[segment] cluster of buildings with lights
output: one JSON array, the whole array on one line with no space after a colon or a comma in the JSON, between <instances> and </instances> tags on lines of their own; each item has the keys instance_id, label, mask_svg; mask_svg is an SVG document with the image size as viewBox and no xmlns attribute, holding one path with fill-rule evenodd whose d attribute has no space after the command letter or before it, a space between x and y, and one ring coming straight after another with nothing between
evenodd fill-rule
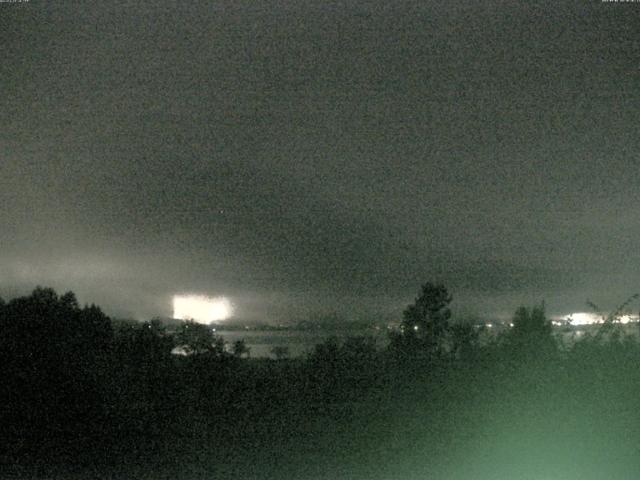
<instances>
[{"instance_id":1,"label":"cluster of buildings with lights","mask_svg":"<svg viewBox=\"0 0 640 480\"><path fill-rule=\"evenodd\" d=\"M618 331L624 335L635 336L640 336L640 316L627 314L621 315L609 320L601 315L593 313L587 313L580 312L565 316L554 316L550 319L555 333L566 343L570 343L588 335L595 335L604 324L608 322L618 327ZM509 321L495 321L477 324L475 329L482 330L482 336L487 340L511 329L514 325Z\"/></svg>"}]
</instances>

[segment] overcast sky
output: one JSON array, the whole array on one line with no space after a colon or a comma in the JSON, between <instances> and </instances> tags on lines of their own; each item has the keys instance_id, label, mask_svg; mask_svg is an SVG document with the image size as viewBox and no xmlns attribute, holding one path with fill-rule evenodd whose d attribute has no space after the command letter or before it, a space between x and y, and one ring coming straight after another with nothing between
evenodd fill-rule
<instances>
[{"instance_id":1,"label":"overcast sky","mask_svg":"<svg viewBox=\"0 0 640 480\"><path fill-rule=\"evenodd\" d=\"M511 314L516 306L545 300L550 314L585 310L587 298L609 309L640 289L640 4L602 3L594 0L542 2L486 1L289 1L85 2L32 0L27 3L0 3L0 295L6 298L29 291L38 284L76 292L81 302L96 302L112 315L140 318L171 314L171 294L187 292L229 296L239 317L284 320L335 311L349 317L398 316L427 280L443 281L454 295L456 309L466 315Z\"/></svg>"}]
</instances>

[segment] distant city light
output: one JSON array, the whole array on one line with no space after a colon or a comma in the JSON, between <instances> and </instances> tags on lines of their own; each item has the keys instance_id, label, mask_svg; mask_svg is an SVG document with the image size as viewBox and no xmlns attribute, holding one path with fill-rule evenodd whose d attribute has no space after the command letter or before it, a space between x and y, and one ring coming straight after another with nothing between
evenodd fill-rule
<instances>
[{"instance_id":1,"label":"distant city light","mask_svg":"<svg viewBox=\"0 0 640 480\"><path fill-rule=\"evenodd\" d=\"M637 319L629 315L623 315L619 317L618 321L621 323L626 324L628 323L637 321Z\"/></svg>"},{"instance_id":2,"label":"distant city light","mask_svg":"<svg viewBox=\"0 0 640 480\"><path fill-rule=\"evenodd\" d=\"M225 297L219 297L215 298L198 295L177 296L173 296L173 318L184 320L193 320L199 323L209 324L215 321L228 319L232 314L232 306L229 300Z\"/></svg>"},{"instance_id":3,"label":"distant city light","mask_svg":"<svg viewBox=\"0 0 640 480\"><path fill-rule=\"evenodd\" d=\"M564 321L573 326L599 324L604 322L604 317L600 314L584 312L576 312L564 317ZM621 315L614 319L614 322L624 324L638 322L638 317L626 314L625 315ZM553 322L556 324L562 323L558 320Z\"/></svg>"},{"instance_id":4,"label":"distant city light","mask_svg":"<svg viewBox=\"0 0 640 480\"><path fill-rule=\"evenodd\" d=\"M594 313L577 312L572 314L568 318L568 322L572 325L585 325L601 323L602 321L602 317Z\"/></svg>"}]
</instances>

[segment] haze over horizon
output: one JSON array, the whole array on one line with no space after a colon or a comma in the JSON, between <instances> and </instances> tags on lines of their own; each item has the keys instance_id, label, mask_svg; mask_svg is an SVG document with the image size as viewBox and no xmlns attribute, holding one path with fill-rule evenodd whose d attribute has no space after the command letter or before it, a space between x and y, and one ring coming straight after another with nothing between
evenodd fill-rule
<instances>
[{"instance_id":1,"label":"haze over horizon","mask_svg":"<svg viewBox=\"0 0 640 480\"><path fill-rule=\"evenodd\" d=\"M0 171L0 296L7 299L42 285L76 292L81 303L97 303L110 315L143 319L170 314L173 295L187 294L229 298L239 318L275 321L335 312L348 318L375 317L398 318L426 281L443 282L454 296L453 309L461 315L509 316L519 304L532 305L544 300L551 315L588 311L587 298L609 311L640 289L638 133L640 89L637 5L594 2L386 2L254 2L153 2L21 3L2 8Z\"/></svg>"}]
</instances>

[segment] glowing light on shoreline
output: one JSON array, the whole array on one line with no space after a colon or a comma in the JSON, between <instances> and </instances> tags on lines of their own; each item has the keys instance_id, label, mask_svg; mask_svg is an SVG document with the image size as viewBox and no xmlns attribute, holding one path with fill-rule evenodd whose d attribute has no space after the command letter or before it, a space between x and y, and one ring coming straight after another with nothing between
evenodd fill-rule
<instances>
[{"instance_id":1,"label":"glowing light on shoreline","mask_svg":"<svg viewBox=\"0 0 640 480\"><path fill-rule=\"evenodd\" d=\"M559 325L564 321L571 325L576 326L599 324L603 323L604 319L601 315L594 313L576 312L557 320L553 323ZM614 322L624 324L638 322L639 320L637 316L625 314L626 315L621 315L614 320Z\"/></svg>"},{"instance_id":2,"label":"glowing light on shoreline","mask_svg":"<svg viewBox=\"0 0 640 480\"><path fill-rule=\"evenodd\" d=\"M193 295L179 296L177 295L173 297L173 318L184 320L193 320L199 323L209 324L215 321L228 319L232 314L232 306L229 300L225 297L219 297L215 298L199 295Z\"/></svg>"},{"instance_id":3,"label":"glowing light on shoreline","mask_svg":"<svg viewBox=\"0 0 640 480\"><path fill-rule=\"evenodd\" d=\"M588 313L578 312L570 315L569 318L569 323L572 325L586 325L593 324L602 323L602 319L599 315L592 313Z\"/></svg>"}]
</instances>

